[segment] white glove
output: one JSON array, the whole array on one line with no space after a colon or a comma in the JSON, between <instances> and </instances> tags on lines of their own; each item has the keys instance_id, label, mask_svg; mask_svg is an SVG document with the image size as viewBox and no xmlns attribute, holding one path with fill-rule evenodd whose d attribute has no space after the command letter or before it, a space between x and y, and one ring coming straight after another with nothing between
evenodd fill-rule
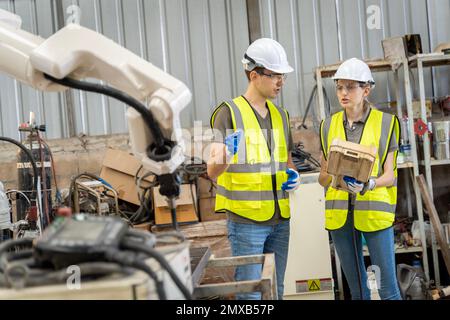
<instances>
[{"instance_id":1,"label":"white glove","mask_svg":"<svg viewBox=\"0 0 450 320\"><path fill-rule=\"evenodd\" d=\"M358 181L353 181L355 182L346 182L347 187L350 192L354 194L360 193L363 189L365 184Z\"/></svg>"},{"instance_id":2,"label":"white glove","mask_svg":"<svg viewBox=\"0 0 450 320\"><path fill-rule=\"evenodd\" d=\"M286 171L286 172L288 175L288 180L282 184L281 189L282 187L282 190L289 192L295 191L298 187L300 184L300 177L298 172L292 169L288 168Z\"/></svg>"},{"instance_id":3,"label":"white glove","mask_svg":"<svg viewBox=\"0 0 450 320\"><path fill-rule=\"evenodd\" d=\"M370 178L368 182L364 184L364 188L363 189L360 193L362 195L364 195L367 191L371 191L376 188L376 183L375 179L371 178Z\"/></svg>"},{"instance_id":4,"label":"white glove","mask_svg":"<svg viewBox=\"0 0 450 320\"><path fill-rule=\"evenodd\" d=\"M363 195L368 191L369 191L373 190L376 186L376 184L375 179L371 178L369 180L367 183L363 183L353 178L346 176L345 175L344 180L345 182L349 191L354 194L361 193L359 194Z\"/></svg>"}]
</instances>

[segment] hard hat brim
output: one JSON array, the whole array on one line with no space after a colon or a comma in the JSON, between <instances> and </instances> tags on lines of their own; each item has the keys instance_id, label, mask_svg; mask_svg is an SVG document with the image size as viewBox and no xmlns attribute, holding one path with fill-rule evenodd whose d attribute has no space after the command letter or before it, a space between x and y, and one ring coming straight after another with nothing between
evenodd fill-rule
<instances>
[{"instance_id":1,"label":"hard hat brim","mask_svg":"<svg viewBox=\"0 0 450 320\"><path fill-rule=\"evenodd\" d=\"M375 84L374 80L370 79L366 81L362 81L362 80L357 78L345 76L334 76L330 79L335 80L348 80L360 82L371 83L369 84L375 85Z\"/></svg>"},{"instance_id":2,"label":"hard hat brim","mask_svg":"<svg viewBox=\"0 0 450 320\"><path fill-rule=\"evenodd\" d=\"M265 67L266 69L276 73L283 74L285 74L293 72L295 70L290 66L289 65L283 68L278 69L274 68L269 68Z\"/></svg>"}]
</instances>

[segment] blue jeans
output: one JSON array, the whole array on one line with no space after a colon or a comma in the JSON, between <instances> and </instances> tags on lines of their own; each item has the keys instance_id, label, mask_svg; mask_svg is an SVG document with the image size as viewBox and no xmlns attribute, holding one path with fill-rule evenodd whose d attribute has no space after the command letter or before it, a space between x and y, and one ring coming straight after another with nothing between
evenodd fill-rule
<instances>
[{"instance_id":1,"label":"blue jeans","mask_svg":"<svg viewBox=\"0 0 450 320\"><path fill-rule=\"evenodd\" d=\"M253 224L238 223L228 220L228 238L230 243L233 256L251 255L267 253L275 253L275 263L278 299L282 299L284 291L284 277L287 261L289 245L290 221L284 221L272 226ZM262 264L254 264L236 267L235 276L235 281L254 280L261 278ZM249 300L261 300L261 292L254 292L252 293L236 294L236 299L240 300L244 299Z\"/></svg>"},{"instance_id":2,"label":"blue jeans","mask_svg":"<svg viewBox=\"0 0 450 320\"><path fill-rule=\"evenodd\" d=\"M365 300L371 300L370 290L367 284L367 275L364 263L362 248L362 239L361 234L363 234L366 241L369 252L372 265L372 269L375 273L378 285L378 292L382 300L401 300L401 297L396 275L396 271L393 227L379 231L373 232L364 232L356 231L355 236L361 276L362 298ZM345 224L341 229L330 231L332 238L351 292L352 299L356 300L360 299L360 291L358 281L358 273L356 267L352 234L353 230L353 216L349 213Z\"/></svg>"}]
</instances>

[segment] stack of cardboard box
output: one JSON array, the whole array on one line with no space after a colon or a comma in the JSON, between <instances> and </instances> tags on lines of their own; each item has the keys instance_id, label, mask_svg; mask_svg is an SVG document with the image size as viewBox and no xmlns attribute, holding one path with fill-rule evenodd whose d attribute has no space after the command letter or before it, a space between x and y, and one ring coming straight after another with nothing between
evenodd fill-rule
<instances>
[{"instance_id":1,"label":"stack of cardboard box","mask_svg":"<svg viewBox=\"0 0 450 320\"><path fill-rule=\"evenodd\" d=\"M135 176L139 169L141 162L135 157L127 152L113 149L107 149L101 170L100 177L110 184L117 191L119 199L135 205L140 205L138 194L138 188L135 183ZM181 185L180 197L176 200L177 208L177 220L179 224L193 223L201 221L208 221L222 219L226 218L224 214L215 214L214 210L215 200L215 190L209 180L199 177L198 182L199 195L197 200L197 193L194 185L185 184ZM154 206L155 222L156 225L171 225L172 221L170 210L164 197L159 194L159 187L155 187L152 194ZM154 181L154 177L149 177L143 180L149 184ZM200 217L197 216L196 208L197 204Z\"/></svg>"}]
</instances>

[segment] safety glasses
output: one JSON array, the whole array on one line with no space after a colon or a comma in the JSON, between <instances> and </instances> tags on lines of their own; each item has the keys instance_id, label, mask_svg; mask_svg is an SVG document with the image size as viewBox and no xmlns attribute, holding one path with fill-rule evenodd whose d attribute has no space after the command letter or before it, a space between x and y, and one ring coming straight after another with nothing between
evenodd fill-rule
<instances>
[{"instance_id":1,"label":"safety glasses","mask_svg":"<svg viewBox=\"0 0 450 320\"><path fill-rule=\"evenodd\" d=\"M353 83L355 84L341 85L340 84L336 85L336 92L343 92L344 88L347 93L352 93L359 87L364 87L365 85L366 84L358 83Z\"/></svg>"},{"instance_id":2,"label":"safety glasses","mask_svg":"<svg viewBox=\"0 0 450 320\"><path fill-rule=\"evenodd\" d=\"M254 70L260 75L265 76L272 79L272 81L276 82L283 81L281 80L285 81L287 78L287 74L281 74L271 73L269 74L264 72L264 70Z\"/></svg>"}]
</instances>

